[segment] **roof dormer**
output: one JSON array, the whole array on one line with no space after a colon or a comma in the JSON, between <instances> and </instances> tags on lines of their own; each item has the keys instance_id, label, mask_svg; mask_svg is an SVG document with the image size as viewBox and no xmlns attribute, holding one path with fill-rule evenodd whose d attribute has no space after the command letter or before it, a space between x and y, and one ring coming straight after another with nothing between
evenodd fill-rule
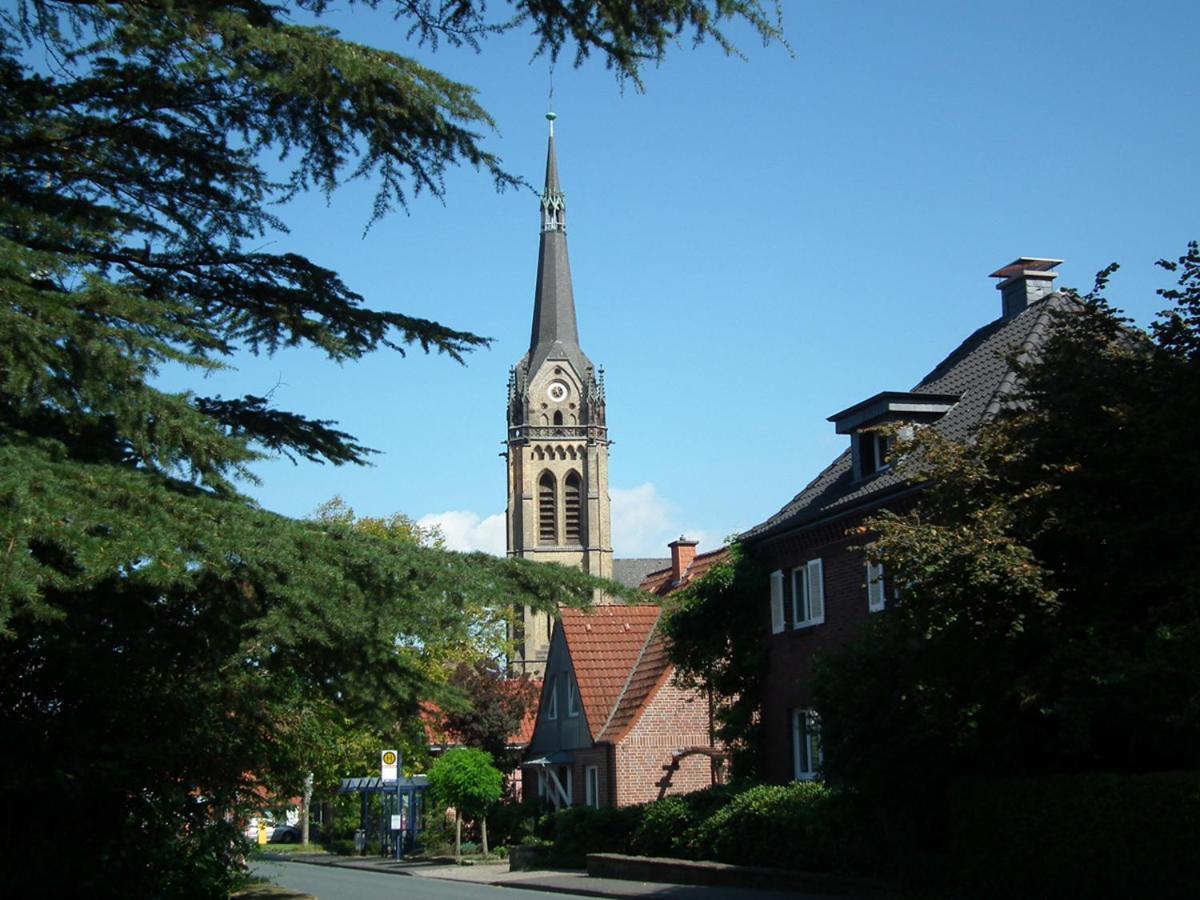
<instances>
[{"instance_id":1,"label":"roof dormer","mask_svg":"<svg viewBox=\"0 0 1200 900\"><path fill-rule=\"evenodd\" d=\"M828 421L834 422L837 434L851 434L852 464L852 478L858 481L887 468L886 459L892 436L884 429L891 425L924 425L937 421L959 401L959 395L884 391L829 417Z\"/></svg>"}]
</instances>

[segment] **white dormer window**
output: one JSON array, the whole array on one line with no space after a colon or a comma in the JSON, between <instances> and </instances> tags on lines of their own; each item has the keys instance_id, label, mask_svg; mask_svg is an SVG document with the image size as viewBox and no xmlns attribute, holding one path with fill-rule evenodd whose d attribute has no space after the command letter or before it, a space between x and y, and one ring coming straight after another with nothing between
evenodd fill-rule
<instances>
[{"instance_id":1,"label":"white dormer window","mask_svg":"<svg viewBox=\"0 0 1200 900\"><path fill-rule=\"evenodd\" d=\"M899 426L899 434L903 437L911 436L911 427L934 423L954 407L959 399L958 395L916 393L883 392L829 417L839 434L851 435L853 478L857 480L866 478L888 467L887 456L892 438L887 428Z\"/></svg>"},{"instance_id":2,"label":"white dormer window","mask_svg":"<svg viewBox=\"0 0 1200 900\"><path fill-rule=\"evenodd\" d=\"M889 467L887 456L891 446L891 435L878 431L862 431L854 435L853 453L855 470L857 478L865 478L877 472L885 470Z\"/></svg>"}]
</instances>

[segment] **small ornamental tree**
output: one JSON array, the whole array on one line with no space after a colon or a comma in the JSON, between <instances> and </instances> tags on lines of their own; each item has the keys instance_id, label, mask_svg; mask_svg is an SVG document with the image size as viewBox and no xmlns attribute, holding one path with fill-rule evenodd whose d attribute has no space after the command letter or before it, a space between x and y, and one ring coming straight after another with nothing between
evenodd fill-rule
<instances>
[{"instance_id":1,"label":"small ornamental tree","mask_svg":"<svg viewBox=\"0 0 1200 900\"><path fill-rule=\"evenodd\" d=\"M463 817L479 818L481 825L482 851L488 855L486 813L501 799L503 774L492 765L492 756L484 751L468 748L452 749L435 761L428 775L434 802L455 810L455 860L461 862L461 834Z\"/></svg>"}]
</instances>

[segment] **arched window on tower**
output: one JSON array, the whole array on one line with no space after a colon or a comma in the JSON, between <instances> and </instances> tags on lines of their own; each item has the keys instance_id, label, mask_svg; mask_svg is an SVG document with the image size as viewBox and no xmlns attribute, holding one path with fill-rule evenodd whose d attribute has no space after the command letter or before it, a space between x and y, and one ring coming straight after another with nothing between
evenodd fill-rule
<instances>
[{"instance_id":1,"label":"arched window on tower","mask_svg":"<svg viewBox=\"0 0 1200 900\"><path fill-rule=\"evenodd\" d=\"M548 471L543 473L539 480L538 487L538 543L552 545L557 544L557 525L556 518L557 502L555 477Z\"/></svg>"},{"instance_id":2,"label":"arched window on tower","mask_svg":"<svg viewBox=\"0 0 1200 900\"><path fill-rule=\"evenodd\" d=\"M553 422L555 426L559 426L563 425L563 415L561 411L555 411L553 415Z\"/></svg>"},{"instance_id":3,"label":"arched window on tower","mask_svg":"<svg viewBox=\"0 0 1200 900\"><path fill-rule=\"evenodd\" d=\"M566 477L564 485L565 543L574 545L581 544L582 524L581 498L582 488L580 476L572 470Z\"/></svg>"}]
</instances>

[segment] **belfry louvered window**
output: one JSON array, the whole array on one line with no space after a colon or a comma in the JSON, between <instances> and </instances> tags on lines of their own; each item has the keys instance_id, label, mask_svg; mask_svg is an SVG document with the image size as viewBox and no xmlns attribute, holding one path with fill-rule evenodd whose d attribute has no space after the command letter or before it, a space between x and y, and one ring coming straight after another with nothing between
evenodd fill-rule
<instances>
[{"instance_id":1,"label":"belfry louvered window","mask_svg":"<svg viewBox=\"0 0 1200 900\"><path fill-rule=\"evenodd\" d=\"M581 478L574 470L566 476L564 493L565 507L565 542L572 545L581 543Z\"/></svg>"},{"instance_id":2,"label":"belfry louvered window","mask_svg":"<svg viewBox=\"0 0 1200 900\"><path fill-rule=\"evenodd\" d=\"M545 472L539 480L538 491L538 539L540 544L557 544L556 499L556 485L554 476L549 472Z\"/></svg>"}]
</instances>

